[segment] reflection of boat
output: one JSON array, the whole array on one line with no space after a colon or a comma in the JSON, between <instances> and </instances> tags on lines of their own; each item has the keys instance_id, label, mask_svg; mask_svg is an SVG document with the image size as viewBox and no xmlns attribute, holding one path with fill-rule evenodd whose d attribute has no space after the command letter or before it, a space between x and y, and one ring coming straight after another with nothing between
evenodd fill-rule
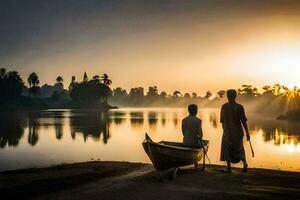
<instances>
[{"instance_id":1,"label":"reflection of boat","mask_svg":"<svg viewBox=\"0 0 300 200\"><path fill-rule=\"evenodd\" d=\"M183 143L162 141L157 143L152 141L150 137L146 133L144 142L142 143L145 151L149 157L152 162L154 167L157 171L157 172L179 167L184 166L195 164L196 165L203 158L204 154L203 148L193 148L184 146ZM209 141L203 139L203 144L205 148L206 152L207 152L209 145Z\"/></svg>"}]
</instances>

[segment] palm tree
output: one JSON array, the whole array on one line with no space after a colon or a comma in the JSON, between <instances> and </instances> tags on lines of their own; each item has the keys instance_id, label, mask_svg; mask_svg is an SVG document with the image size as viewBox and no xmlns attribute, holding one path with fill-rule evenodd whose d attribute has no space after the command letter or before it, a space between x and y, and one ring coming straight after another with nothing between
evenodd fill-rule
<instances>
[{"instance_id":1,"label":"palm tree","mask_svg":"<svg viewBox=\"0 0 300 200\"><path fill-rule=\"evenodd\" d=\"M186 98L190 98L191 97L189 93L185 93L184 96Z\"/></svg>"},{"instance_id":2,"label":"palm tree","mask_svg":"<svg viewBox=\"0 0 300 200\"><path fill-rule=\"evenodd\" d=\"M175 96L176 98L181 96L181 92L179 91L174 91L173 94L174 98Z\"/></svg>"},{"instance_id":3,"label":"palm tree","mask_svg":"<svg viewBox=\"0 0 300 200\"><path fill-rule=\"evenodd\" d=\"M193 92L192 95L193 98L197 98L197 93Z\"/></svg>"},{"instance_id":4,"label":"palm tree","mask_svg":"<svg viewBox=\"0 0 300 200\"><path fill-rule=\"evenodd\" d=\"M272 91L275 95L279 96L281 93L282 85L278 84L276 84L272 87Z\"/></svg>"},{"instance_id":5,"label":"palm tree","mask_svg":"<svg viewBox=\"0 0 300 200\"><path fill-rule=\"evenodd\" d=\"M265 85L267 86L265 86L261 88L265 91L263 92L264 94L267 93L272 92L272 90L271 86Z\"/></svg>"},{"instance_id":6,"label":"palm tree","mask_svg":"<svg viewBox=\"0 0 300 200\"><path fill-rule=\"evenodd\" d=\"M167 93L164 91L163 90L160 94L160 95L162 98L166 98L167 97Z\"/></svg>"},{"instance_id":7,"label":"palm tree","mask_svg":"<svg viewBox=\"0 0 300 200\"><path fill-rule=\"evenodd\" d=\"M212 95L213 94L209 91L207 91L205 97L207 99L209 99Z\"/></svg>"},{"instance_id":8,"label":"palm tree","mask_svg":"<svg viewBox=\"0 0 300 200\"><path fill-rule=\"evenodd\" d=\"M27 80L30 86L30 93L34 94L35 95L37 91L37 87L39 83L39 79L38 75L34 72L30 74Z\"/></svg>"},{"instance_id":9,"label":"palm tree","mask_svg":"<svg viewBox=\"0 0 300 200\"><path fill-rule=\"evenodd\" d=\"M59 75L56 79L57 84L58 83L62 83L63 82L63 78L60 76Z\"/></svg>"},{"instance_id":10,"label":"palm tree","mask_svg":"<svg viewBox=\"0 0 300 200\"><path fill-rule=\"evenodd\" d=\"M38 86L39 82L39 78L37 74L34 72L30 74L27 80L30 86L30 87L34 87Z\"/></svg>"},{"instance_id":11,"label":"palm tree","mask_svg":"<svg viewBox=\"0 0 300 200\"><path fill-rule=\"evenodd\" d=\"M104 85L108 86L112 84L112 82L108 76L107 74L103 74L101 77L101 79Z\"/></svg>"},{"instance_id":12,"label":"palm tree","mask_svg":"<svg viewBox=\"0 0 300 200\"><path fill-rule=\"evenodd\" d=\"M217 95L220 97L218 98L223 98L226 93L225 90L221 90L217 92Z\"/></svg>"}]
</instances>

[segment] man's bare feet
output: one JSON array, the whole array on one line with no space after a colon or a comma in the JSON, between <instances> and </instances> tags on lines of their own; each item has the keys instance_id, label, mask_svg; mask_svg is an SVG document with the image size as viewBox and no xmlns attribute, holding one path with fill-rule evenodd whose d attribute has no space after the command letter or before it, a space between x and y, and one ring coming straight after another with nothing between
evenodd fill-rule
<instances>
[{"instance_id":1,"label":"man's bare feet","mask_svg":"<svg viewBox=\"0 0 300 200\"><path fill-rule=\"evenodd\" d=\"M224 169L226 170L222 170L222 172L229 174L233 173L231 172L233 171L229 168Z\"/></svg>"},{"instance_id":2,"label":"man's bare feet","mask_svg":"<svg viewBox=\"0 0 300 200\"><path fill-rule=\"evenodd\" d=\"M248 169L248 164L244 164L242 172L246 173Z\"/></svg>"}]
</instances>

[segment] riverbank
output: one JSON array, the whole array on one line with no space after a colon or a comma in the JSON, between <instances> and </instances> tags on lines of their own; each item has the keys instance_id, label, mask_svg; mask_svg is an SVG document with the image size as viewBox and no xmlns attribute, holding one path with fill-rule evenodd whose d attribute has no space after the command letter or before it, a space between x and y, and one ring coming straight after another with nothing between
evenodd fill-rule
<instances>
[{"instance_id":1,"label":"riverbank","mask_svg":"<svg viewBox=\"0 0 300 200\"><path fill-rule=\"evenodd\" d=\"M3 172L0 173L0 189L1 197L5 197L4 199L89 199L120 199L124 200L135 199L201 199L280 199L299 199L300 195L300 173L260 169L249 169L249 173L242 173L240 169L234 169L233 174L229 175L221 172L222 166L208 165L205 172L195 171L191 168L180 170L176 180L165 179L164 183L160 183L156 180L156 176L152 166L148 164L121 162L108 162L96 161L90 162L60 165L44 168L37 168Z\"/></svg>"}]
</instances>

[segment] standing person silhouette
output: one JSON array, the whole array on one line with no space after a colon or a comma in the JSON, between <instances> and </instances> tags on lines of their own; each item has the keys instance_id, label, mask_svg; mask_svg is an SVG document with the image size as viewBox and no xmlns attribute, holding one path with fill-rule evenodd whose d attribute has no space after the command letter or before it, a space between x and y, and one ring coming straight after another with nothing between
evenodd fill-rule
<instances>
[{"instance_id":1,"label":"standing person silhouette","mask_svg":"<svg viewBox=\"0 0 300 200\"><path fill-rule=\"evenodd\" d=\"M243 106L239 104L235 101L237 94L235 90L232 89L227 91L228 102L223 105L221 111L221 115L220 117L223 129L223 134L221 148L221 152L220 161L227 161L227 169L224 171L227 173L232 173L231 167L231 163L237 163L241 161L243 162L243 172L247 172L248 165L246 161L245 152L243 144L243 135L244 137L243 126L246 132L247 141L249 141L250 137L247 122L247 120Z\"/></svg>"}]
</instances>

